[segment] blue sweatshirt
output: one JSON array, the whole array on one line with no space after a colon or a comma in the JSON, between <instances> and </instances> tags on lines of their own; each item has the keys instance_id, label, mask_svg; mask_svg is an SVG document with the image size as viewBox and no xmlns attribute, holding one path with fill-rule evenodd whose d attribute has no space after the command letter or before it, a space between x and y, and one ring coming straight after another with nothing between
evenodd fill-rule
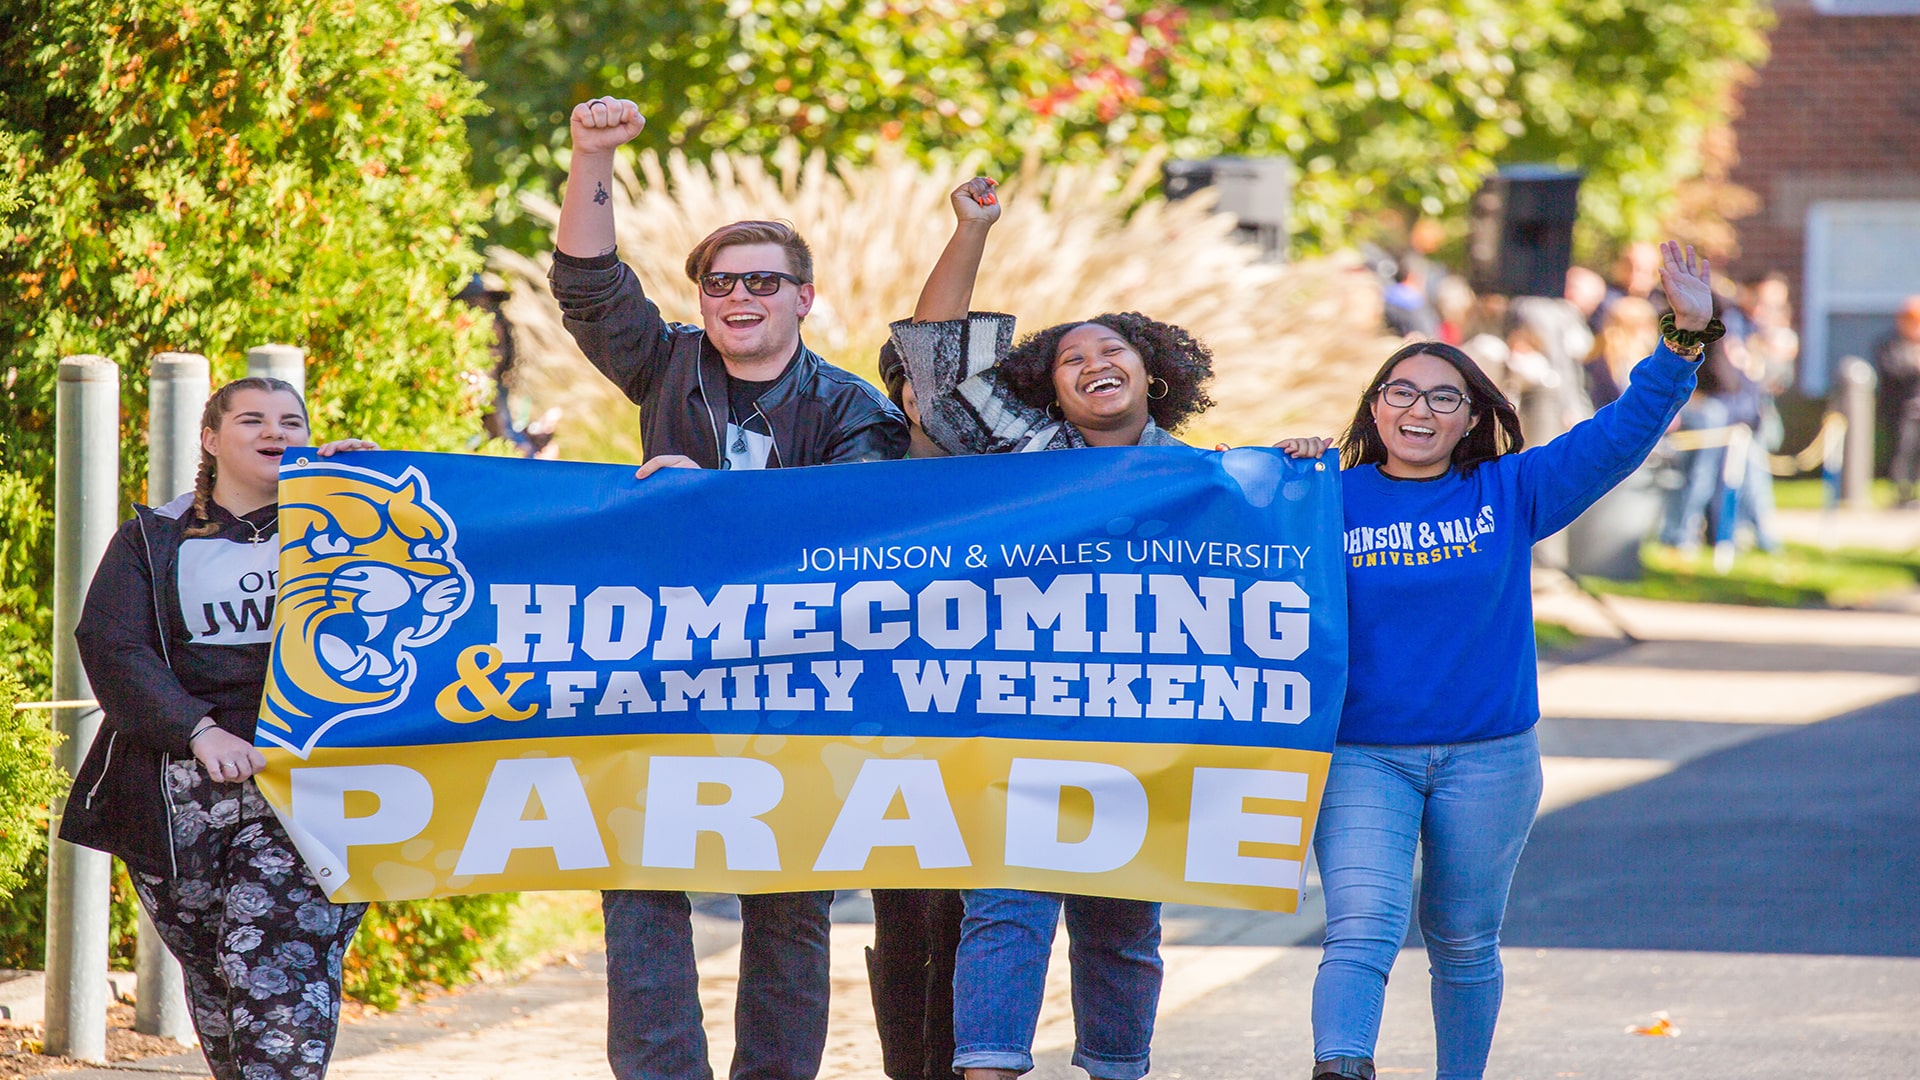
<instances>
[{"instance_id":1,"label":"blue sweatshirt","mask_svg":"<svg viewBox=\"0 0 1920 1080\"><path fill-rule=\"evenodd\" d=\"M1539 712L1531 597L1531 548L1536 541L1561 529L1640 465L1694 389L1695 365L1662 347L1635 367L1626 394L1562 436L1542 446L1482 463L1469 475L1456 468L1432 480L1392 480L1375 465L1359 466L1342 474L1350 633L1350 678L1337 740L1342 743L1407 745L1469 742L1520 733L1537 723Z\"/></svg>"}]
</instances>

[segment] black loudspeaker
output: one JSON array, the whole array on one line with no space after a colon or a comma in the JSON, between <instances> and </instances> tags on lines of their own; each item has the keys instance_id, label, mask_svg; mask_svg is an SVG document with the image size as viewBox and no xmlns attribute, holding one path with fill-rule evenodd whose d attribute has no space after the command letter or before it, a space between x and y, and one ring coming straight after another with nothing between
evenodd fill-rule
<instances>
[{"instance_id":1,"label":"black loudspeaker","mask_svg":"<svg viewBox=\"0 0 1920 1080\"><path fill-rule=\"evenodd\" d=\"M1484 184L1472 201L1469 243L1470 282L1478 293L1562 297L1566 274L1571 264L1572 232L1577 213L1577 193L1583 174L1542 166L1506 166Z\"/></svg>"}]
</instances>

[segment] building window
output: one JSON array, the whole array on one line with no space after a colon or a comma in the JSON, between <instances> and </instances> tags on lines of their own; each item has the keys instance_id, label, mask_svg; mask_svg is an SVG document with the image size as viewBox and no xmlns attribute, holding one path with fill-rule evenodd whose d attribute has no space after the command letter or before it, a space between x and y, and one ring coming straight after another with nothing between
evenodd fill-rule
<instances>
[{"instance_id":1,"label":"building window","mask_svg":"<svg viewBox=\"0 0 1920 1080\"><path fill-rule=\"evenodd\" d=\"M1920 16L1920 0L1812 0L1814 9L1822 14L1837 16Z\"/></svg>"},{"instance_id":2,"label":"building window","mask_svg":"<svg viewBox=\"0 0 1920 1080\"><path fill-rule=\"evenodd\" d=\"M1800 386L1811 394L1825 393L1831 373L1842 358L1852 355L1870 359L1878 341L1892 328L1894 313L1908 296L1920 295L1920 200L1822 200L1811 205L1807 220Z\"/></svg>"}]
</instances>

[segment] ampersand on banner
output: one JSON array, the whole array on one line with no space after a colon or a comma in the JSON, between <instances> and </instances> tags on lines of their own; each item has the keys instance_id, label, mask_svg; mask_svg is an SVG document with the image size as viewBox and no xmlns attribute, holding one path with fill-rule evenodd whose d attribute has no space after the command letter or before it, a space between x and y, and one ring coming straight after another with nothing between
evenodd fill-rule
<instances>
[{"instance_id":1,"label":"ampersand on banner","mask_svg":"<svg viewBox=\"0 0 1920 1080\"><path fill-rule=\"evenodd\" d=\"M459 678L442 689L435 700L436 709L444 719L457 723L471 723L489 717L512 721L526 720L536 714L537 708L532 705L516 709L511 703L512 695L533 676L530 672L509 673L504 676L504 687L496 687L489 677L501 668L502 658L499 648L489 645L476 645L466 649L457 657L456 668ZM478 708L468 708L460 698L461 689L467 690Z\"/></svg>"}]
</instances>

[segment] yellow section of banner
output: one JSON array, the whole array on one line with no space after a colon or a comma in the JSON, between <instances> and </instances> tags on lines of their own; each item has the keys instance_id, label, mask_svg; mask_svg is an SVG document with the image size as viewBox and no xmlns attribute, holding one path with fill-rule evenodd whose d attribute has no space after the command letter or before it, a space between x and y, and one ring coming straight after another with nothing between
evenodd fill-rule
<instances>
[{"instance_id":1,"label":"yellow section of banner","mask_svg":"<svg viewBox=\"0 0 1920 1080\"><path fill-rule=\"evenodd\" d=\"M334 900L379 900L515 890L645 888L743 893L877 887L967 888L1008 887L1292 912L1330 757L1321 753L1257 747L968 738L723 736L701 734L477 742L406 748L321 748L306 760L272 748L258 782Z\"/></svg>"}]
</instances>

